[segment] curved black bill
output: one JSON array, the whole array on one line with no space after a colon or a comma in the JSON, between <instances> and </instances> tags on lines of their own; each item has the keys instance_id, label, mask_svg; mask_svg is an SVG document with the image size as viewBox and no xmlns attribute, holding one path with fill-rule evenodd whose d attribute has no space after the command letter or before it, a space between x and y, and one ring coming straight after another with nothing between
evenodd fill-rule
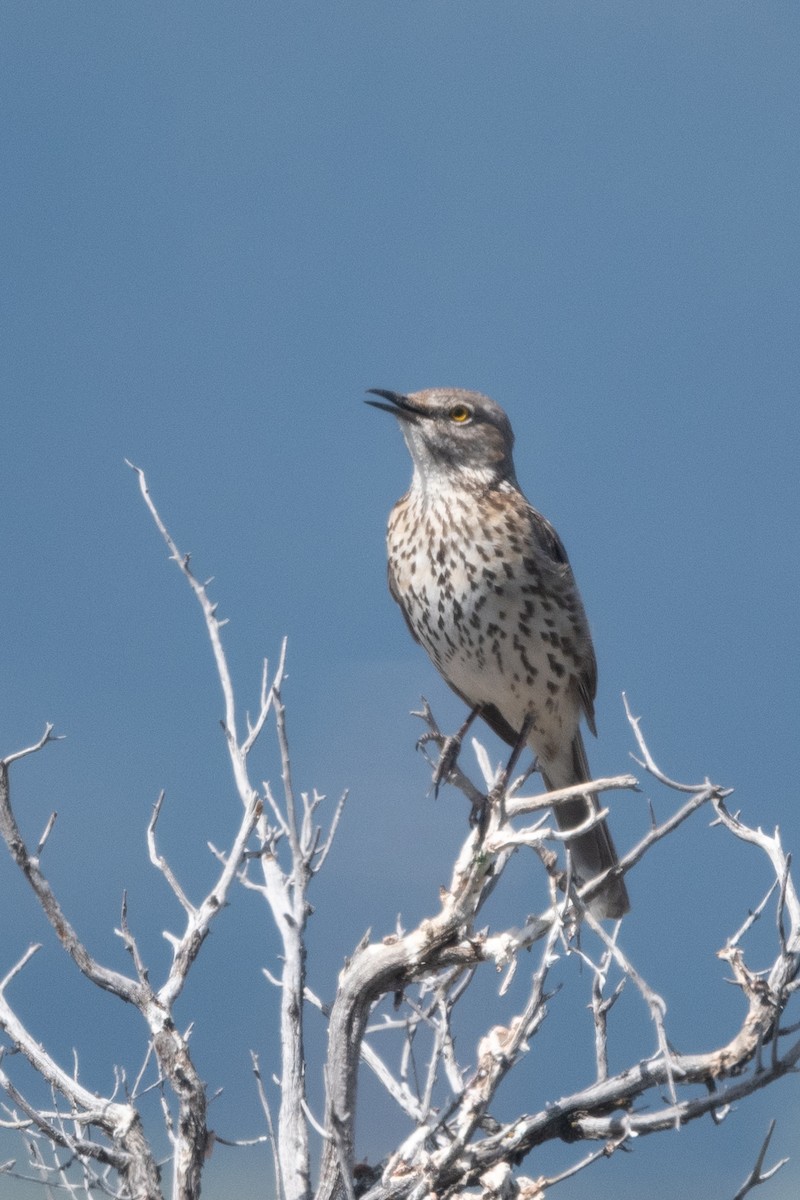
<instances>
[{"instance_id":1,"label":"curved black bill","mask_svg":"<svg viewBox=\"0 0 800 1200\"><path fill-rule=\"evenodd\" d=\"M369 405L398 416L402 415L404 411L408 412L412 411L406 397L399 393L393 391L381 389L367 389L368 393L374 395L382 397L391 402L387 404L379 401L370 400L364 401Z\"/></svg>"}]
</instances>

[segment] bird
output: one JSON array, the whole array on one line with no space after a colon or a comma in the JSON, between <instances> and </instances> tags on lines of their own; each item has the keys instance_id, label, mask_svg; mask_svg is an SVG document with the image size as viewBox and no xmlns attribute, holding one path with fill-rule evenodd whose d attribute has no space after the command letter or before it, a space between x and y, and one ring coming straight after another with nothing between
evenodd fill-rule
<instances>
[{"instance_id":1,"label":"bird","mask_svg":"<svg viewBox=\"0 0 800 1200\"><path fill-rule=\"evenodd\" d=\"M505 411L488 396L464 389L434 388L406 394L375 388L366 403L396 416L414 465L410 489L391 509L387 533L389 588L415 640L420 643L447 684L510 746L531 749L547 790L569 788L592 779L579 723L583 719L595 735L594 703L597 685L596 659L585 611L564 546L551 523L529 503L518 484L513 461L514 434ZM588 909L599 919L618 919L630 909L629 898L606 820L567 841L574 880L580 887L605 872L611 872L588 901ZM596 797L585 794L553 806L561 830L580 827L599 807Z\"/></svg>"}]
</instances>

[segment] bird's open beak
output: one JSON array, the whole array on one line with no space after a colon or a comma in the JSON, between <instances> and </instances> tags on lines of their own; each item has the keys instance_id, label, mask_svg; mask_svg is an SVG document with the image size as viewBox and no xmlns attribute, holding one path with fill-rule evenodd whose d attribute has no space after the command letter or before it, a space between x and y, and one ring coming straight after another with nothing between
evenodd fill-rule
<instances>
[{"instance_id":1,"label":"bird's open beak","mask_svg":"<svg viewBox=\"0 0 800 1200\"><path fill-rule=\"evenodd\" d=\"M419 414L405 395L388 390L378 389L367 389L369 394L380 396L391 403L383 403L379 401L370 400L364 401L369 405L391 413L400 419L411 420Z\"/></svg>"}]
</instances>

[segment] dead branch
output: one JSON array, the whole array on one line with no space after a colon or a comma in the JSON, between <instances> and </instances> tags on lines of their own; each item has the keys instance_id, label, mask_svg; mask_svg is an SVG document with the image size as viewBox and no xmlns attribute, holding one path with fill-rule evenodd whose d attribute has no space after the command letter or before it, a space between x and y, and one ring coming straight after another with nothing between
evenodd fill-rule
<instances>
[{"instance_id":1,"label":"dead branch","mask_svg":"<svg viewBox=\"0 0 800 1200\"><path fill-rule=\"evenodd\" d=\"M336 1132L324 1154L319 1200L336 1200L352 1193L355 1144L358 1062L368 1034L368 1017L384 995L400 996L449 969L479 968L482 963L516 964L520 950L543 942L528 1004L511 1023L489 1030L477 1048L473 1074L455 1076L451 1103L435 1111L419 1106L416 1129L382 1165L380 1177L363 1191L370 1200L412 1200L479 1187L491 1195L502 1171L501 1190L512 1186L504 1171L548 1140L603 1140L603 1150L582 1156L564 1175L529 1182L539 1195L559 1180L625 1145L629 1139L723 1112L731 1104L797 1067L800 1043L789 1044L779 1022L793 993L800 964L800 908L779 838L749 829L724 806L730 792L707 781L693 786L676 783L657 768L634 717L629 717L646 768L663 786L688 796L684 803L621 858L621 870L630 872L661 840L708 803L730 833L760 848L768 857L777 878L769 894L778 904L778 953L770 972L752 972L738 943L756 917L751 917L720 954L731 966L747 1008L738 1032L729 1042L699 1055L679 1055L669 1044L666 1002L646 982L618 941L583 908L600 881L594 881L512 932L478 933L474 922L490 888L496 885L512 848L569 839L541 824L523 830L510 827L511 818L570 797L571 792L527 799L512 795L491 807L484 836L473 830L464 844L439 912L409 933L359 947L343 971L331 1016L327 1072L328 1099L327 1128ZM520 1062L520 1052L547 1017L544 985L559 942L589 965L596 1036L595 1078L573 1094L505 1124L484 1121L500 1080ZM606 1046L610 1010L627 978L647 1006L656 1036L652 1056L610 1076ZM485 792L468 780L459 764L448 764L449 779L472 800L489 795L497 776L482 748L478 754ZM408 1114L413 1110L407 1092L398 1090L401 1079L381 1060L386 1087ZM581 921L599 939L602 950L597 960L573 938ZM621 975L607 999L603 993L612 965ZM438 744L440 736L429 708L423 714ZM774 1046L770 1063L760 1061L761 1046ZM612 781L627 789L637 786L629 777ZM434 1039L430 1066L441 1051ZM593 790L606 791L606 780Z\"/></svg>"},{"instance_id":2,"label":"dead branch","mask_svg":"<svg viewBox=\"0 0 800 1200\"><path fill-rule=\"evenodd\" d=\"M67 956L94 985L138 1009L148 1039L132 1089L120 1067L109 1095L98 1096L80 1083L77 1058L68 1072L34 1037L7 999L38 947L31 946L0 980L0 1027L10 1046L0 1048L0 1086L7 1098L0 1123L27 1138L29 1176L73 1195L95 1192L125 1200L163 1200L160 1169L144 1129L139 1101L155 1088L172 1150L173 1200L197 1200L206 1155L214 1145L270 1145L278 1200L427 1200L431 1196L465 1197L477 1190L485 1200L540 1200L550 1188L641 1137L703 1118L722 1121L732 1104L800 1067L800 1020L788 1010L800 987L800 902L779 833L754 829L726 806L731 793L707 780L697 784L677 782L660 769L626 703L641 769L679 802L625 853L616 869L629 874L681 825L709 805L719 829L766 857L773 879L762 900L742 917L719 953L741 998L742 1020L729 1040L691 1055L678 1053L669 1038L668 996L653 989L625 946L625 921L609 930L585 909L605 875L574 888L568 845L606 815L602 808L576 830L560 831L544 812L585 794L639 793L637 778L624 774L541 795L521 795L530 770L510 780L516 762L493 766L483 745L472 739L479 773L474 781L457 759L469 719L454 738L443 735L425 701L421 747L437 746L432 789L447 781L461 791L481 820L467 835L435 912L410 931L402 928L379 941L364 937L341 972L333 1004L323 1003L306 985L306 951L309 887L327 859L346 801L343 795L325 826L318 819L326 798L316 790L301 791L293 770L284 699L285 641L274 674L263 661L255 716L241 717L222 638L224 622L158 513L141 470L134 467L146 508L202 611L223 698L224 743L239 803L228 843L215 850L215 880L205 896L195 897L158 846L161 793L146 831L150 862L166 881L178 913L177 930L165 931L173 956L158 985L152 983L142 939L134 934L125 896L117 933L131 959L132 975L110 970L91 955L64 912L41 866L41 854L57 840L54 811L32 852L24 841L11 803L10 768L55 740L49 724L39 741L0 760L0 832ZM280 941L280 971L263 970L280 992L280 1069L273 1074L280 1098L271 1105L255 1053L252 1064L266 1132L254 1138L221 1138L207 1127L209 1096L175 1020L175 1005L219 912L229 903L235 882L263 897ZM581 1084L568 1095L549 1097L543 1108L500 1120L495 1102L505 1080L521 1067L565 985L561 976L577 958L595 1039ZM357 1152L359 1074L369 1068L406 1121L402 1138L380 1165L366 1167ZM548 901L513 927L480 926L512 855L524 854L545 874ZM510 1017L488 1011L472 1048L458 1034L461 1009L476 977L488 969L499 976L498 996L518 998ZM328 1021L324 1119L316 1120L307 1098L306 1004L313 1004ZM612 1072L619 1041L617 1000L623 990L648 1016L653 1039L645 1055ZM557 1176L519 1176L515 1169L547 1141L595 1143ZM250 755L270 720L274 728L280 784L255 787L250 778ZM53 1103L36 1105L10 1072L12 1051L20 1054L49 1086ZM773 916L774 951L765 970L750 962L748 933L767 912ZM764 1169L773 1124L736 1200L769 1180L784 1163ZM322 1170L316 1194L311 1185L312 1139L321 1140ZM22 1178L14 1162L0 1165L0 1172Z\"/></svg>"},{"instance_id":3,"label":"dead branch","mask_svg":"<svg viewBox=\"0 0 800 1200\"><path fill-rule=\"evenodd\" d=\"M734 1195L733 1200L743 1200L746 1195L757 1186L766 1182L774 1176L790 1160L783 1158L765 1172L764 1163L771 1139L777 1122L773 1119L770 1123L753 1167L747 1178Z\"/></svg>"}]
</instances>

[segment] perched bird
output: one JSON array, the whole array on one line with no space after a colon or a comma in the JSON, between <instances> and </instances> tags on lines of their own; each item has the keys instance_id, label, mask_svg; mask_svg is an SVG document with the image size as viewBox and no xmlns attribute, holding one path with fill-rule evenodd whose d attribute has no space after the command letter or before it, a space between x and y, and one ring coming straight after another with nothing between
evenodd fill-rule
<instances>
[{"instance_id":1,"label":"perched bird","mask_svg":"<svg viewBox=\"0 0 800 1200\"><path fill-rule=\"evenodd\" d=\"M579 723L582 716L593 733L596 662L586 616L564 547L551 524L529 504L518 485L512 460L513 432L505 412L487 396L459 389L432 389L405 395L381 389L369 389L382 400L366 402L393 414L399 421L414 467L410 490L393 506L388 527L389 586L415 639L420 642L449 686L512 747L525 735L548 790L570 787L591 779ZM574 876L581 885L619 863L606 822L568 842ZM594 916L617 919L629 910L629 900L622 876L612 874L588 904ZM556 805L559 826L567 831L583 823L599 805L589 795Z\"/></svg>"}]
</instances>

